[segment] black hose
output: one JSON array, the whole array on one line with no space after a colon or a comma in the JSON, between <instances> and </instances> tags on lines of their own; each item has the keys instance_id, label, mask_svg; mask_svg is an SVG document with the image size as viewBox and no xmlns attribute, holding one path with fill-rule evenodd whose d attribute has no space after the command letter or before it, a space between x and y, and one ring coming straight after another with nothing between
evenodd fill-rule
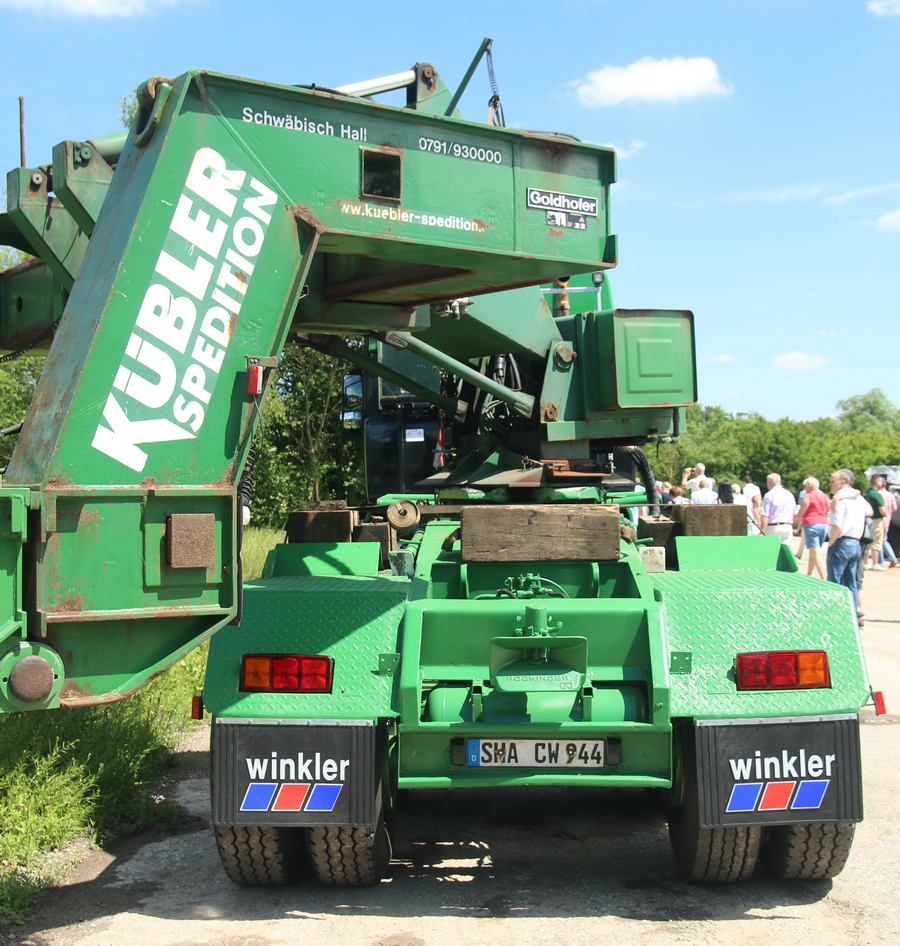
<instances>
[{"instance_id":1,"label":"black hose","mask_svg":"<svg viewBox=\"0 0 900 946\"><path fill-rule=\"evenodd\" d=\"M634 456L635 462L641 474L647 496L650 516L659 516L660 510L657 501L656 481L648 459L644 451L636 446L624 447L624 452L629 452Z\"/></svg>"}]
</instances>

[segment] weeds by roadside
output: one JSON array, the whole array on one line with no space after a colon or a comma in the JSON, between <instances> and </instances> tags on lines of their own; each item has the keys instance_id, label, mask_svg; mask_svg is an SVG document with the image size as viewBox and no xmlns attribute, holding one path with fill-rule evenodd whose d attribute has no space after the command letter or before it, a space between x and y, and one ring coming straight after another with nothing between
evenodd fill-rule
<instances>
[{"instance_id":1,"label":"weeds by roadside","mask_svg":"<svg viewBox=\"0 0 900 946\"><path fill-rule=\"evenodd\" d=\"M189 723L190 697L201 692L207 649L204 645L128 700L105 706L0 715L0 925L21 921L40 889L58 879L46 855L83 835L101 842L127 835L160 821L179 819L177 807L154 795L153 787L166 772L180 734ZM260 576L267 553L285 534L272 529L249 529L245 532L243 554L245 580Z\"/></svg>"}]
</instances>

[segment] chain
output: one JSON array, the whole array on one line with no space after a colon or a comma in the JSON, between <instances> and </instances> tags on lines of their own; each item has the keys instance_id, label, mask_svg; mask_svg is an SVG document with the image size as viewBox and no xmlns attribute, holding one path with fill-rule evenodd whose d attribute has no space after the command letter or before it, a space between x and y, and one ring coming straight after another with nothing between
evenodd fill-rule
<instances>
[{"instance_id":1,"label":"chain","mask_svg":"<svg viewBox=\"0 0 900 946\"><path fill-rule=\"evenodd\" d=\"M42 333L30 342L15 351L10 352L0 358L0 365L17 359L40 344L54 333L59 324L60 319L58 319Z\"/></svg>"}]
</instances>

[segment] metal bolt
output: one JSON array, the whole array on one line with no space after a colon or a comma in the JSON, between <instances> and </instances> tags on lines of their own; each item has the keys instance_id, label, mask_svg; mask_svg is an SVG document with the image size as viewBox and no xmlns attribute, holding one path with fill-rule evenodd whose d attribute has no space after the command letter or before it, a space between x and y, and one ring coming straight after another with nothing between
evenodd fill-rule
<instances>
[{"instance_id":1,"label":"metal bolt","mask_svg":"<svg viewBox=\"0 0 900 946\"><path fill-rule=\"evenodd\" d=\"M42 174L39 172L34 172L31 177L31 181L34 186L39 188L43 183L44 179Z\"/></svg>"}]
</instances>

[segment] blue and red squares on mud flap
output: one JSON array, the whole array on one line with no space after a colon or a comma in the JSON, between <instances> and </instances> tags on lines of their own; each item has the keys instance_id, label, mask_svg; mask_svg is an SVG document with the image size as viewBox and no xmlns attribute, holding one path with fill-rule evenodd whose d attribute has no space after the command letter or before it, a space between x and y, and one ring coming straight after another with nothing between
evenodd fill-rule
<instances>
[{"instance_id":1,"label":"blue and red squares on mud flap","mask_svg":"<svg viewBox=\"0 0 900 946\"><path fill-rule=\"evenodd\" d=\"M756 782L735 784L725 810L729 813L763 811L817 809L821 806L831 779L788 781Z\"/></svg>"},{"instance_id":2,"label":"blue and red squares on mud flap","mask_svg":"<svg viewBox=\"0 0 900 946\"><path fill-rule=\"evenodd\" d=\"M342 784L324 783L310 785L306 783L251 783L248 787L240 807L240 811L279 812L297 812L302 810L309 812L329 812L333 811L343 788Z\"/></svg>"}]
</instances>

